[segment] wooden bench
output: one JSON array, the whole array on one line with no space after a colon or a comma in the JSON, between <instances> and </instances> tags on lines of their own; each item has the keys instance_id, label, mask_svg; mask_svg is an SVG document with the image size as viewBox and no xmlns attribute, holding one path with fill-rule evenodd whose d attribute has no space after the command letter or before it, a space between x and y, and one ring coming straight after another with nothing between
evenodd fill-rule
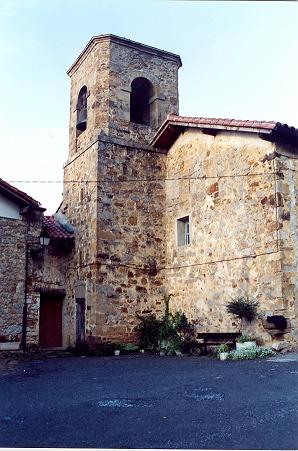
<instances>
[{"instance_id":1,"label":"wooden bench","mask_svg":"<svg viewBox=\"0 0 298 451\"><path fill-rule=\"evenodd\" d=\"M203 343L199 343L199 345L202 349L202 354L205 355L207 354L207 346L212 346L219 345L223 343L226 343L231 349L231 347L235 348L236 346L236 339L242 335L242 333L238 332L211 333L207 332L209 333L197 333L197 339L203 339Z\"/></svg>"}]
</instances>

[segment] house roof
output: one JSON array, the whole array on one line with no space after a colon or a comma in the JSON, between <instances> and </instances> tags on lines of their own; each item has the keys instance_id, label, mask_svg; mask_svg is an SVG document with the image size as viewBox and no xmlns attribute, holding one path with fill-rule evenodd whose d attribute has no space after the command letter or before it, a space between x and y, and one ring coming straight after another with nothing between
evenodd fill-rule
<instances>
[{"instance_id":1,"label":"house roof","mask_svg":"<svg viewBox=\"0 0 298 451\"><path fill-rule=\"evenodd\" d=\"M67 231L59 224L53 216L45 216L43 219L43 224L45 228L48 233L50 238L55 239L72 239L74 236L74 234Z\"/></svg>"},{"instance_id":2,"label":"house roof","mask_svg":"<svg viewBox=\"0 0 298 451\"><path fill-rule=\"evenodd\" d=\"M233 131L257 133L263 138L274 141L286 141L291 144L298 145L298 129L279 122L269 121L246 120L242 120L222 118L188 117L183 116L169 115L166 120L161 126L150 144L156 147L168 149L183 131L187 128L196 128L200 129L205 133L214 135L219 131L226 130Z\"/></svg>"},{"instance_id":3,"label":"house roof","mask_svg":"<svg viewBox=\"0 0 298 451\"><path fill-rule=\"evenodd\" d=\"M41 207L40 203L36 200L31 197L24 192L18 189L7 182L0 178L0 192L7 197L12 200L16 203L21 206L30 206L36 209L43 211L45 211L45 209Z\"/></svg>"},{"instance_id":4,"label":"house roof","mask_svg":"<svg viewBox=\"0 0 298 451\"><path fill-rule=\"evenodd\" d=\"M109 41L120 45L132 48L137 50L154 55L176 62L179 69L182 65L181 59L179 55L166 51L128 39L111 34L102 34L104 35L93 36L67 72L68 76L73 76L72 75L87 56L99 42Z\"/></svg>"}]
</instances>

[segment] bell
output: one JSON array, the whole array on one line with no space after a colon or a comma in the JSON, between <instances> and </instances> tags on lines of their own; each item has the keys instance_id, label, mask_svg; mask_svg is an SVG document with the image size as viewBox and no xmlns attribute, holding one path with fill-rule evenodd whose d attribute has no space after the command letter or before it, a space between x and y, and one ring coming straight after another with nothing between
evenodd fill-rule
<instances>
[{"instance_id":1,"label":"bell","mask_svg":"<svg viewBox=\"0 0 298 451\"><path fill-rule=\"evenodd\" d=\"M77 122L76 126L77 130L81 131L81 132L86 130L87 126L87 108L83 108L79 110L78 109Z\"/></svg>"}]
</instances>

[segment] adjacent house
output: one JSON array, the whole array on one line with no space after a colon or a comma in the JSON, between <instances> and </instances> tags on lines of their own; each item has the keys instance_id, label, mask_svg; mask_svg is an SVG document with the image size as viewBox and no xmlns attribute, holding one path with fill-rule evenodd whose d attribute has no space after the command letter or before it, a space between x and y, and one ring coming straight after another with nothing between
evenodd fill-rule
<instances>
[{"instance_id":1,"label":"adjacent house","mask_svg":"<svg viewBox=\"0 0 298 451\"><path fill-rule=\"evenodd\" d=\"M24 331L24 316L27 312L27 321L30 322L32 331L36 326L35 316L34 311L35 307L27 298L28 304L25 300L30 291L31 282L25 273L29 274L28 269L30 265L29 261L30 257L29 252L39 245L39 238L42 228L42 221L44 209L40 206L39 202L35 200L6 182L0 178L0 285L1 289L0 316L0 333L2 342L9 341L20 342Z\"/></svg>"},{"instance_id":2,"label":"adjacent house","mask_svg":"<svg viewBox=\"0 0 298 451\"><path fill-rule=\"evenodd\" d=\"M73 239L73 233L68 232L52 217L44 217L45 209L41 207L39 202L0 178L0 329L1 343L15 343L15 349L20 347L27 348L40 346L49 347L62 347L62 300L65 295L65 271L62 266L67 264L67 257L71 250Z\"/></svg>"}]
</instances>

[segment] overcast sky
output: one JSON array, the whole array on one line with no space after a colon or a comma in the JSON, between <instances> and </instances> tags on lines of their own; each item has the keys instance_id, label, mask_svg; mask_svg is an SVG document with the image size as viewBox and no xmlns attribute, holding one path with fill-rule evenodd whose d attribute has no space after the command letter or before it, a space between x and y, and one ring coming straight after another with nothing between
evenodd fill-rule
<instances>
[{"instance_id":1,"label":"overcast sky","mask_svg":"<svg viewBox=\"0 0 298 451\"><path fill-rule=\"evenodd\" d=\"M63 181L62 167L67 158L68 145L69 81L66 71L93 35L111 33L179 54L182 59L183 67L179 70L180 114L192 116L223 117L246 119L274 120L298 126L298 2L231 2L136 0L0 0L0 47L1 69L0 73L1 89L0 124L1 134L1 165L0 178L11 182L19 180L32 182L13 184L38 200L47 208L47 214L53 213L62 200L62 183L31 183L34 181Z\"/></svg>"}]
</instances>

